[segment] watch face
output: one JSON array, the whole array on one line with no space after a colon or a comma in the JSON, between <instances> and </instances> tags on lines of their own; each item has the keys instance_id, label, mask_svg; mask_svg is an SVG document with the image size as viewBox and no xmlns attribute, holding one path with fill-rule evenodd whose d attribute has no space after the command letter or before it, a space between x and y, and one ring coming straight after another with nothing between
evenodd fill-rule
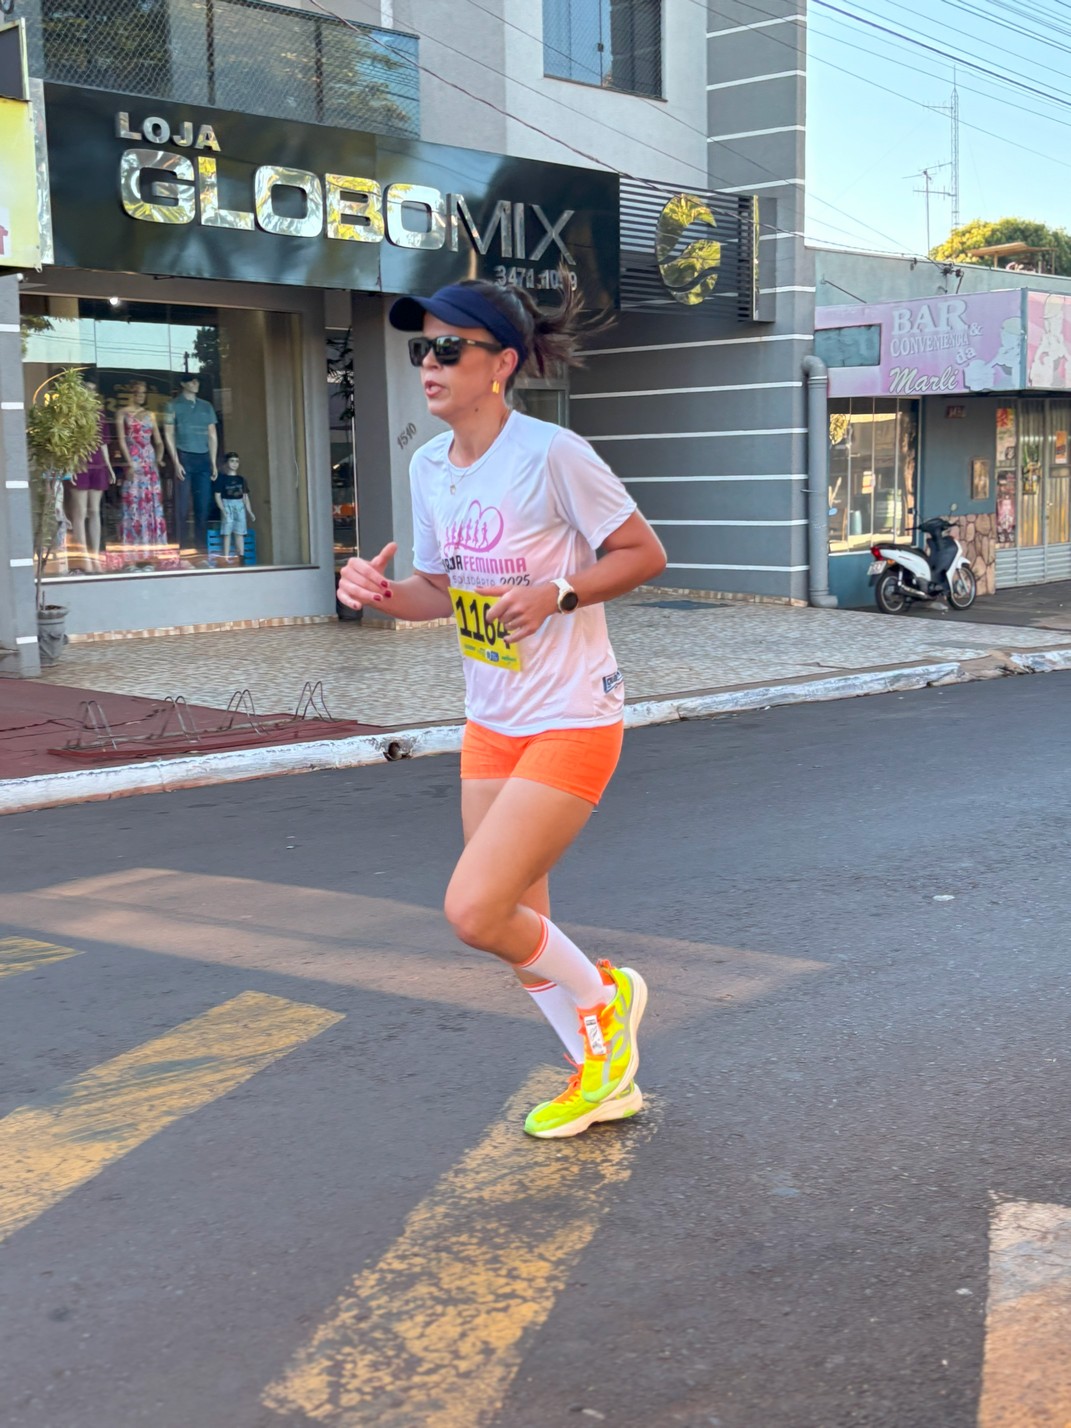
<instances>
[{"instance_id":1,"label":"watch face","mask_svg":"<svg viewBox=\"0 0 1071 1428\"><path fill-rule=\"evenodd\" d=\"M579 603L579 595L573 590L569 590L561 595L559 602L559 608L564 612L570 612L576 609Z\"/></svg>"}]
</instances>

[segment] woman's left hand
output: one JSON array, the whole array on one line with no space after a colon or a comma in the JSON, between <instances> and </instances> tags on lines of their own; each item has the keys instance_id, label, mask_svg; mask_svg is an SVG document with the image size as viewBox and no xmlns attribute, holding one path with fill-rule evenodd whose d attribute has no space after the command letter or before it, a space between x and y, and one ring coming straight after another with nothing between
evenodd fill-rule
<instances>
[{"instance_id":1,"label":"woman's left hand","mask_svg":"<svg viewBox=\"0 0 1071 1428\"><path fill-rule=\"evenodd\" d=\"M498 622L507 638L512 642L517 642L534 634L549 616L558 613L558 590L553 584L540 584L532 586L500 586L478 587L475 593L484 598L495 598L496 602L488 612L488 618Z\"/></svg>"}]
</instances>

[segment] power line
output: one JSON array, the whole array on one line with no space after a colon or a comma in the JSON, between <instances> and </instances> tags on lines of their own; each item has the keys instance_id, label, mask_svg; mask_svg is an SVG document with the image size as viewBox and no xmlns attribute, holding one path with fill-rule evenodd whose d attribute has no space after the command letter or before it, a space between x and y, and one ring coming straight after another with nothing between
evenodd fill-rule
<instances>
[{"instance_id":1,"label":"power line","mask_svg":"<svg viewBox=\"0 0 1071 1428\"><path fill-rule=\"evenodd\" d=\"M1036 147L1019 143L1005 135L993 132L961 118L961 125L988 137L1061 166L1071 168L1071 164L1051 154L1041 152ZM929 108L925 103L902 91L892 89L868 77L865 82L871 87L900 100L924 109ZM822 37L846 46L856 52L887 61L887 57L824 31L814 31ZM857 80L861 77L855 72L823 56L811 54L808 58ZM1009 106L1027 114L1067 126L1070 122L1051 115L1041 115L1011 101L1006 101ZM780 18L748 0L738 0L753 12L770 18ZM766 37L770 42L778 44L795 54L800 54L796 47L771 34ZM940 76L911 65L901 65L930 79L939 79ZM987 98L993 97L987 93L960 84L960 88ZM726 19L732 18L712 9L711 13ZM688 0L694 4L701 4L703 0Z\"/></svg>"},{"instance_id":2,"label":"power line","mask_svg":"<svg viewBox=\"0 0 1071 1428\"><path fill-rule=\"evenodd\" d=\"M1071 102L1040 88L996 71L965 57L956 58L950 51L929 44L920 37L910 35L861 16L849 10L845 10L827 0L812 0L812 3L824 10L848 19L857 24L907 42L950 62L958 62L986 77L1019 89L1028 94L1071 109Z\"/></svg>"},{"instance_id":3,"label":"power line","mask_svg":"<svg viewBox=\"0 0 1071 1428\"><path fill-rule=\"evenodd\" d=\"M510 113L485 97L475 93L418 61L409 61L423 73L511 121L519 124L544 138L604 170L616 171L613 165L553 134L539 126L519 116ZM823 199L813 192L811 198L847 218L853 223L870 231L899 247L906 247L910 253L910 245L904 245L901 240L865 222L856 216ZM727 144L722 144L723 148L747 162L754 162L755 166L779 182L788 183L788 179L762 164L754 161L747 155ZM312 4L321 11L351 28L357 28L351 21L333 11L320 0L311 0ZM664 185L644 177L621 171L621 175L656 191L661 191ZM482 61L477 61L482 67L512 83L517 83L528 89L534 88L513 79L503 71ZM794 236L793 232L770 222L759 225L772 233ZM367 36L382 49L396 58L396 52L391 50L390 46L375 34ZM580 114L587 119L591 117L555 98L552 102L569 111ZM723 180L707 171L695 169L702 172L707 183L720 182L727 188ZM548 98L543 90L532 90L544 99ZM444 47L465 54L452 46L445 45ZM667 157L678 157L656 149ZM828 224L829 227L837 228L836 224ZM702 130L694 129L701 134Z\"/></svg>"}]
</instances>

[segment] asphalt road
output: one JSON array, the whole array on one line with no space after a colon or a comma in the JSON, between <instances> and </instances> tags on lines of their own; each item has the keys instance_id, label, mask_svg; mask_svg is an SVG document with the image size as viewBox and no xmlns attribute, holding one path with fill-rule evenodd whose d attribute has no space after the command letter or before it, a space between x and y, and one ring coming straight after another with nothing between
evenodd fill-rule
<instances>
[{"instance_id":1,"label":"asphalt road","mask_svg":"<svg viewBox=\"0 0 1071 1428\"><path fill-rule=\"evenodd\" d=\"M640 1081L651 1102L646 1116L569 1142L532 1143L515 1117L558 1057L554 1041L506 970L453 944L437 909L458 840L455 759L445 758L12 816L0 822L0 936L11 938L0 994L0 1270L0 1415L5 1428L365 1428L541 1428L600 1420L627 1428L975 1428L985 1343L988 1229L994 1198L1071 1205L1067 1063L1071 677L1053 674L631 732L616 783L554 883L556 915L591 951L637 965L652 986Z\"/></svg>"}]
</instances>

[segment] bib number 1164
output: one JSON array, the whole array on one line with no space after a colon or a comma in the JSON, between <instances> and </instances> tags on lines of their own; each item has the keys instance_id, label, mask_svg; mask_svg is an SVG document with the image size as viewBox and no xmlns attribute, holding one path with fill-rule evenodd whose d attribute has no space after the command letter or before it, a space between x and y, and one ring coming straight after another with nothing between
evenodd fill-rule
<instances>
[{"instance_id":1,"label":"bib number 1164","mask_svg":"<svg viewBox=\"0 0 1071 1428\"><path fill-rule=\"evenodd\" d=\"M505 635L499 622L488 617L495 603L494 599L479 596L472 592L451 587L449 591L462 654L466 657L496 668L519 672L521 668L520 649L511 643Z\"/></svg>"}]
</instances>

